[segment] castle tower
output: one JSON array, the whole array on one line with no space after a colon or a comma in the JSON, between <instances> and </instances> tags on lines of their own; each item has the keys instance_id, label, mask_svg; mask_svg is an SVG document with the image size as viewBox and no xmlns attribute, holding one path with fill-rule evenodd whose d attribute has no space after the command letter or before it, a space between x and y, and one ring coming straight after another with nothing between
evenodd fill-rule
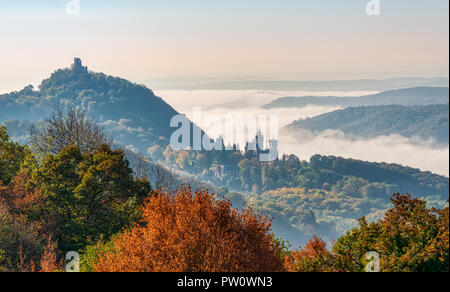
<instances>
[{"instance_id":1,"label":"castle tower","mask_svg":"<svg viewBox=\"0 0 450 292\"><path fill-rule=\"evenodd\" d=\"M262 131L258 130L255 140L256 140L256 150L259 151L264 150L265 144L264 135L260 132Z\"/></svg>"},{"instance_id":2,"label":"castle tower","mask_svg":"<svg viewBox=\"0 0 450 292\"><path fill-rule=\"evenodd\" d=\"M72 64L71 69L76 72L86 72L88 71L87 67L83 66L82 64L82 60L79 58L75 57L74 59L74 63Z\"/></svg>"}]
</instances>

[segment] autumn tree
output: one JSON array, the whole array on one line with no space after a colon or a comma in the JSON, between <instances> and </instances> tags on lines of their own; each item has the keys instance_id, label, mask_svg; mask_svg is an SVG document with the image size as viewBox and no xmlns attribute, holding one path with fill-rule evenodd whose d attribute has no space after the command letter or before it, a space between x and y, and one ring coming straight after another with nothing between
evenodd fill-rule
<instances>
[{"instance_id":1,"label":"autumn tree","mask_svg":"<svg viewBox=\"0 0 450 292\"><path fill-rule=\"evenodd\" d=\"M43 250L44 243L35 225L30 223L22 216L17 216L11 213L8 207L0 201L0 272L13 271L21 272L22 271L33 271L39 262L40 256Z\"/></svg>"},{"instance_id":2,"label":"autumn tree","mask_svg":"<svg viewBox=\"0 0 450 292\"><path fill-rule=\"evenodd\" d=\"M49 237L40 260L40 271L43 272L55 272L62 269L63 265L61 260L58 260L57 249L57 245L54 241L53 242L51 237Z\"/></svg>"},{"instance_id":3,"label":"autumn tree","mask_svg":"<svg viewBox=\"0 0 450 292\"><path fill-rule=\"evenodd\" d=\"M58 258L57 243L52 240L51 236L42 233L37 223L31 222L24 216L14 214L4 203L0 202L0 272L37 272L35 271L50 272L56 271L62 269L62 263Z\"/></svg>"},{"instance_id":4,"label":"autumn tree","mask_svg":"<svg viewBox=\"0 0 450 292\"><path fill-rule=\"evenodd\" d=\"M449 255L450 250L449 249L449 207L444 208L446 209L440 210L434 210L439 218L437 224L438 231L437 235L427 247L427 253L433 255L431 262L436 268L442 267L447 268L447 272L450 264L449 261L450 256Z\"/></svg>"},{"instance_id":5,"label":"autumn tree","mask_svg":"<svg viewBox=\"0 0 450 292\"><path fill-rule=\"evenodd\" d=\"M39 188L32 183L31 170L25 168L19 171L8 186L0 186L0 199L9 209L13 214L22 215L33 221L40 221L37 217L36 210L43 206L42 196Z\"/></svg>"},{"instance_id":6,"label":"autumn tree","mask_svg":"<svg viewBox=\"0 0 450 292\"><path fill-rule=\"evenodd\" d=\"M364 218L360 221L360 228L353 230L338 240L333 250L339 259L340 270L359 272L364 270L363 256L370 251L374 251L380 254L381 270L385 272L438 272L449 271L449 257L448 206L445 210L427 209L425 201L412 198L410 194L404 195L397 194L391 199L394 207L387 212L384 218L380 222L368 224Z\"/></svg>"},{"instance_id":7,"label":"autumn tree","mask_svg":"<svg viewBox=\"0 0 450 292\"><path fill-rule=\"evenodd\" d=\"M281 249L270 232L271 223L268 219L256 214L252 210L248 209L241 212L231 207L231 202L215 200L215 196L207 191L198 191L193 194L190 188L181 188L175 195L160 193L147 201L142 210L144 219L140 225L136 225L113 240L114 249L103 253L94 264L95 270L101 272L265 272L282 271Z\"/></svg>"},{"instance_id":8,"label":"autumn tree","mask_svg":"<svg viewBox=\"0 0 450 292\"><path fill-rule=\"evenodd\" d=\"M334 266L335 264L335 256L331 252L327 250L326 243L318 237L314 236L303 249L297 251L293 251L291 254L285 257L285 265L286 269L290 272L335 272L336 270Z\"/></svg>"},{"instance_id":9,"label":"autumn tree","mask_svg":"<svg viewBox=\"0 0 450 292\"><path fill-rule=\"evenodd\" d=\"M368 224L364 217L359 220L360 227L349 232L346 235L339 238L333 248L333 250L337 256L337 266L340 271L351 272L363 272L365 269L365 256L368 252L377 251L377 245L381 232L382 232L380 224L375 222Z\"/></svg>"}]
</instances>

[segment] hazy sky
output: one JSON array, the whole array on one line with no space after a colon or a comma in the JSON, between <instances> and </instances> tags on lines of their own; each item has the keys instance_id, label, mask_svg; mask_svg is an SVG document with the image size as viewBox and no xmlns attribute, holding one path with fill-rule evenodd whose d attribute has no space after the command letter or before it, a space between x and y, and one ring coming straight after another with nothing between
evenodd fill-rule
<instances>
[{"instance_id":1,"label":"hazy sky","mask_svg":"<svg viewBox=\"0 0 450 292\"><path fill-rule=\"evenodd\" d=\"M448 76L449 24L449 0L381 0L381 16L366 16L365 9L368 0L152 0L148 1L130 0L80 0L81 10L80 16L66 16L65 6L70 0L0 0L0 92L20 88L29 83L35 83L46 77L55 69L69 66L74 56L79 56L91 69L127 78L139 82L156 78L189 77L228 77L250 76L307 80L318 79L338 79L367 77L420 76Z\"/></svg>"}]
</instances>

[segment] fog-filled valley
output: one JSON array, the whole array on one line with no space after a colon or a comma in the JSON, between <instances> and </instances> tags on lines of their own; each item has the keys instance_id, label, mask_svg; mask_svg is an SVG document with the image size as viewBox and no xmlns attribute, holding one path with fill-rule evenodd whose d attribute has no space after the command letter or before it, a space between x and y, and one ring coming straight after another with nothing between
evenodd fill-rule
<instances>
[{"instance_id":1,"label":"fog-filled valley","mask_svg":"<svg viewBox=\"0 0 450 292\"><path fill-rule=\"evenodd\" d=\"M336 127L336 122L330 121L330 126L323 125L318 130L305 128L295 132L283 129L280 139L280 152L287 154L296 154L302 159L308 159L315 154L332 155L378 162L396 163L448 176L449 172L448 161L449 156L448 139L448 113L448 105L434 105L444 115L441 126L435 126L444 136L433 138L429 130L423 130L429 135L424 138L412 133L401 135L401 132L375 134L368 129L367 136L347 135ZM357 97L375 93L371 92L316 92L307 91L295 92L248 90L244 91L234 90L219 90L215 91L207 90L194 91L170 90L156 90L156 94L163 97L167 102L192 119L193 108L201 106L203 116L214 115L223 118L232 111L233 115L239 117L265 115L273 114L278 116L280 128L283 128L298 120L322 116L346 108L341 105L318 105L314 104L298 107L263 108L263 106L284 96L311 96L324 97L329 96L352 97L357 105ZM447 99L439 97L437 102L448 100L448 89L439 89L439 93L447 93ZM383 128L399 126L385 119L377 122L389 123ZM343 112L342 116L353 120L356 128L359 121ZM217 137L221 133L208 132L212 137ZM433 118L424 113L423 115L433 121ZM392 119L396 119L392 113ZM384 111L387 115L391 114ZM434 87L431 91L435 91Z\"/></svg>"},{"instance_id":2,"label":"fog-filled valley","mask_svg":"<svg viewBox=\"0 0 450 292\"><path fill-rule=\"evenodd\" d=\"M391 205L389 199L394 192L409 193L426 200L431 206L444 207L448 198L449 153L448 138L448 88L429 88L411 89L382 93L371 91L282 91L246 90L150 90L151 86L138 85L122 79L90 71L82 65L81 60L76 59L72 67L56 71L37 88L30 87L8 94L0 95L0 125L4 125L12 138L23 144L30 144L30 132L46 128L46 122L52 110L81 109L110 135L116 146L125 150L134 170L141 177L147 177L153 186L174 190L177 186L189 184L197 189L208 188L222 197L229 198L235 207L251 206L262 213L273 217L273 230L277 236L289 241L294 246L303 245L315 234L330 243L358 224L357 220L364 215L369 220L379 220ZM177 129L169 127L173 115L184 114L212 138L217 138L224 133L194 120L194 108L200 109L203 117L214 116L223 119L231 113L235 117L277 116L279 123L278 159L271 162L259 162L252 152L241 147L253 137L246 136L243 141L224 141L225 145L238 142L241 148L230 151L174 151L169 144L171 134ZM353 107L359 105L367 106L367 97L387 96L382 103L397 96L405 103L410 97L413 104L436 104L429 106L404 107L398 106L373 107ZM286 96L307 96L307 101L334 96L331 103L312 103L282 107L267 107L267 105ZM362 132L351 132L355 128Z\"/></svg>"},{"instance_id":3,"label":"fog-filled valley","mask_svg":"<svg viewBox=\"0 0 450 292\"><path fill-rule=\"evenodd\" d=\"M449 214L450 156L449 1L401 0L306 1L292 0L108 1L104 0L0 1L0 275L12 272L130 272L145 273L146 282L162 285L163 289L206 290L243 288L288 291L298 284L299 272L353 273L370 272L450 272Z\"/></svg>"}]
</instances>

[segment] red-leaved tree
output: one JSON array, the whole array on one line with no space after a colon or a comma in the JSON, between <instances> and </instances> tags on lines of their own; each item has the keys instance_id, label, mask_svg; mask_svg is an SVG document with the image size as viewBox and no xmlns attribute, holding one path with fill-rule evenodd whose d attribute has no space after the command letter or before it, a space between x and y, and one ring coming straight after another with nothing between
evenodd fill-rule
<instances>
[{"instance_id":1,"label":"red-leaved tree","mask_svg":"<svg viewBox=\"0 0 450 292\"><path fill-rule=\"evenodd\" d=\"M140 225L136 225L113 240L114 250L102 254L97 262L93 263L96 271L103 272L270 272L283 270L283 263L280 256L281 251L270 232L271 222L266 218L260 216L250 209L241 211L232 208L230 201L216 201L214 195L206 191L192 193L190 188L182 188L174 195L159 193L149 199L143 208L143 221Z\"/></svg>"}]
</instances>

